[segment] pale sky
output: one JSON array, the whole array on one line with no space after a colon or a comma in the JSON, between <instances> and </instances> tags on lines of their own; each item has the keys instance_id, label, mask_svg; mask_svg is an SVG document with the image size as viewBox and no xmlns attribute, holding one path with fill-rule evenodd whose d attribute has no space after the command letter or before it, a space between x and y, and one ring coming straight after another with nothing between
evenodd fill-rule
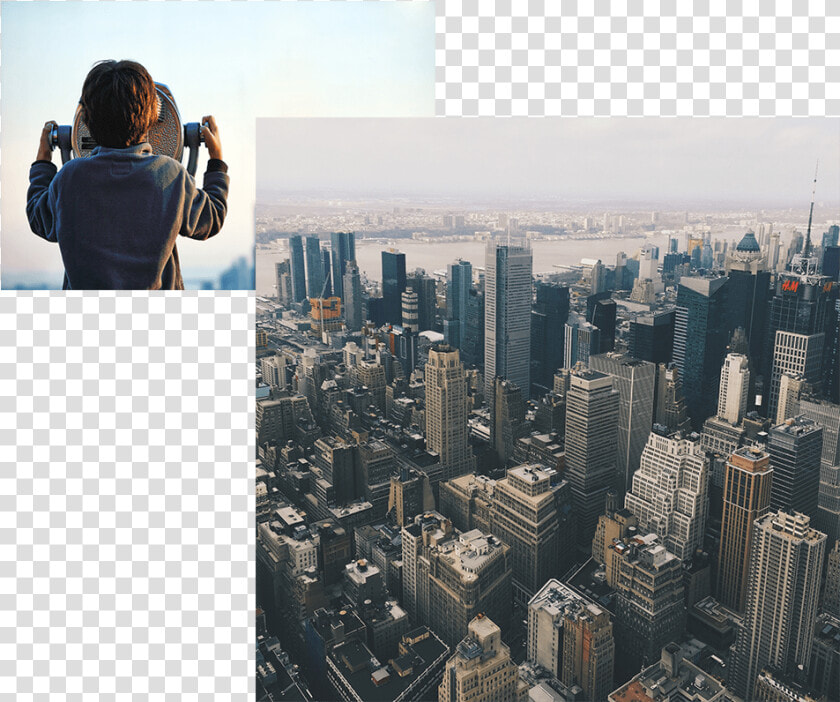
<instances>
[{"instance_id":1,"label":"pale sky","mask_svg":"<svg viewBox=\"0 0 840 702\"><path fill-rule=\"evenodd\" d=\"M270 119L258 121L258 190L284 193L329 191L349 195L445 196L451 198L550 199L597 202L613 201L703 206L710 204L744 203L764 207L808 207L816 161L820 160L816 201L835 206L840 205L840 119L800 118L451 118L443 119ZM278 171L272 167L281 157L287 167Z\"/></svg>"},{"instance_id":2,"label":"pale sky","mask_svg":"<svg viewBox=\"0 0 840 702\"><path fill-rule=\"evenodd\" d=\"M104 59L133 59L145 65L154 79L170 86L183 122L198 121L204 113L216 116L231 180L228 218L220 235L206 242L183 241L178 244L185 279L197 271L226 267L236 257L253 253L255 168L255 118L268 116L323 117L356 116L432 116L434 112L434 7L432 2L296 2L2 2L2 64L0 68L2 87L0 147L2 151L0 264L3 276L46 270L60 275L62 268L58 247L31 234L24 212L29 167L36 154L41 128L48 119L71 125L84 77L95 62ZM203 148L197 174L200 183L207 157ZM279 172L287 167L281 153L274 166ZM61 165L57 149L52 160Z\"/></svg>"}]
</instances>

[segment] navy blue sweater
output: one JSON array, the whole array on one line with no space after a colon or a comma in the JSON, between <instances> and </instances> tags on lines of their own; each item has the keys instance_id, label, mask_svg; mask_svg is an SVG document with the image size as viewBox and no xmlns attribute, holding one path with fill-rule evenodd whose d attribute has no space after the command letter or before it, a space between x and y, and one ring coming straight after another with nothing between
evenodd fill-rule
<instances>
[{"instance_id":1,"label":"navy blue sweater","mask_svg":"<svg viewBox=\"0 0 840 702\"><path fill-rule=\"evenodd\" d=\"M65 268L64 289L184 289L176 245L178 235L204 240L220 232L226 214L229 180L225 162L211 159L204 177L204 189L199 189L184 167L171 157L154 155L148 142L123 149L97 147L89 158L73 158L58 171L50 161L36 161L31 167L26 211L32 231L47 240L58 242Z\"/></svg>"}]
</instances>

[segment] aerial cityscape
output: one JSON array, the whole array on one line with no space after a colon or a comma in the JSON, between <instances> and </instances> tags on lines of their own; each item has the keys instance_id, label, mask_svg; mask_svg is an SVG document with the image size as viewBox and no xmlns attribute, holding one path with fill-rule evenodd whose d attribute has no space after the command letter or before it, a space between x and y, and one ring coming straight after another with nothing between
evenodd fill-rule
<instances>
[{"instance_id":1,"label":"aerial cityscape","mask_svg":"<svg viewBox=\"0 0 840 702\"><path fill-rule=\"evenodd\" d=\"M818 196L823 183L811 165L798 206L692 205L646 209L610 195L603 204L495 198L420 196L326 192L322 196L263 192L257 203L256 442L257 700L716 702L720 701L829 702L840 695L840 208Z\"/></svg>"}]
</instances>

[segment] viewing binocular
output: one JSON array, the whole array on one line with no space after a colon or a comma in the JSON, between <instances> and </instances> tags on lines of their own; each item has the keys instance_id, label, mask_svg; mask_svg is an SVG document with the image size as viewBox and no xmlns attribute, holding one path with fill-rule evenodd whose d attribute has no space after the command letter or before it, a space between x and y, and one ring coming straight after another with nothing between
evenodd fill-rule
<instances>
[{"instance_id":1,"label":"viewing binocular","mask_svg":"<svg viewBox=\"0 0 840 702\"><path fill-rule=\"evenodd\" d=\"M165 84L155 83L158 101L158 118L149 131L147 138L154 154L169 156L180 162L183 156L184 146L190 147L187 170L193 177L196 171L200 144L204 141L200 124L196 122L183 124L170 90ZM53 127L50 136L50 147L59 147L63 164L71 159L71 150L74 157L88 157L97 145L82 118L81 105L77 105L72 126L63 125Z\"/></svg>"}]
</instances>

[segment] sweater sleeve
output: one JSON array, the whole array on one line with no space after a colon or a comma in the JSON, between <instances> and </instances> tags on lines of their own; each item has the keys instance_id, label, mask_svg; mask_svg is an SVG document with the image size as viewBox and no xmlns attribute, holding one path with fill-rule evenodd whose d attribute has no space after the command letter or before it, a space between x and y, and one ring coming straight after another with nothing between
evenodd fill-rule
<instances>
[{"instance_id":1,"label":"sweater sleeve","mask_svg":"<svg viewBox=\"0 0 840 702\"><path fill-rule=\"evenodd\" d=\"M204 189L198 189L190 176L186 181L186 188L182 226L180 234L194 239L205 240L217 234L220 230L225 220L227 209L227 198L229 186L229 176L221 170L208 170L204 175Z\"/></svg>"},{"instance_id":2,"label":"sweater sleeve","mask_svg":"<svg viewBox=\"0 0 840 702\"><path fill-rule=\"evenodd\" d=\"M46 161L36 161L31 165L29 177L30 183L27 194L26 213L32 232L49 241L57 241L54 223L55 219L53 196L50 186L57 173L57 168L53 163Z\"/></svg>"}]
</instances>

